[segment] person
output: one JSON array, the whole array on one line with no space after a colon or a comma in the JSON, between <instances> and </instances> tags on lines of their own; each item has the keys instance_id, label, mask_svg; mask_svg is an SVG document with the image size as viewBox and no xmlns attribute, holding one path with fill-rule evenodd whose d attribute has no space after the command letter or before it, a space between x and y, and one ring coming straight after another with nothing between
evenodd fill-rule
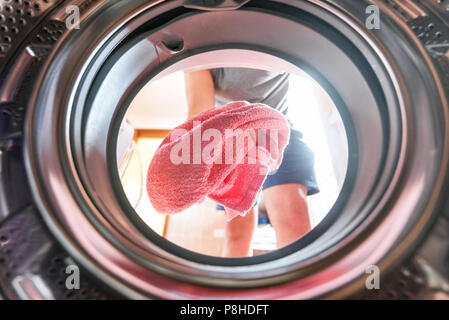
<instances>
[{"instance_id":1,"label":"person","mask_svg":"<svg viewBox=\"0 0 449 320\"><path fill-rule=\"evenodd\" d=\"M319 192L314 170L314 156L312 151L302 140L302 135L289 121L291 132L289 143L284 151L283 161L277 171L273 174L268 175L262 187L262 193L269 220L276 234L276 244L278 248L288 245L310 231L311 227L306 196ZM253 103L263 103L279 111L288 117L288 107L287 94L289 87L289 73L276 73L264 70L243 68L218 68L190 72L185 74L189 119L201 112L216 105L224 105L231 101L243 100ZM257 223L257 208L253 207L245 216L239 216L226 223L225 231L225 242L222 257L242 257L251 255L251 242ZM221 210L226 209L217 204L217 209Z\"/></svg>"}]
</instances>

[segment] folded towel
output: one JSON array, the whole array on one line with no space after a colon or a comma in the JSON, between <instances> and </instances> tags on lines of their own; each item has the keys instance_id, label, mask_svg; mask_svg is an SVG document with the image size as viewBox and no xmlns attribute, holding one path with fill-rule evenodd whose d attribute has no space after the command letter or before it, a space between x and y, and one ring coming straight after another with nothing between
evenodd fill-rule
<instances>
[{"instance_id":1,"label":"folded towel","mask_svg":"<svg viewBox=\"0 0 449 320\"><path fill-rule=\"evenodd\" d=\"M160 213L178 213L208 197L228 208L228 221L238 215L243 215L251 209L268 173L278 168L282 161L283 151L289 140L290 130L286 118L279 112L263 104L250 104L243 101L229 103L225 106L212 108L199 114L171 131L161 144L154 155L149 167L147 177L147 193L154 208Z\"/></svg>"}]
</instances>

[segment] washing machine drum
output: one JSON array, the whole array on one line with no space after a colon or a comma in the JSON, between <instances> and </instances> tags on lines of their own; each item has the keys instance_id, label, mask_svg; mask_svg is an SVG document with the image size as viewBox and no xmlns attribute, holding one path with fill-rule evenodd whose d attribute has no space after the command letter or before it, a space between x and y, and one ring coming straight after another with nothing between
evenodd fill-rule
<instances>
[{"instance_id":1,"label":"washing machine drum","mask_svg":"<svg viewBox=\"0 0 449 320\"><path fill-rule=\"evenodd\" d=\"M147 298L300 299L326 297L413 297L427 289L436 289L430 278L446 279L449 275L447 256L448 238L446 195L449 148L449 40L448 15L442 1L352 1L253 0L94 1L50 0L42 2L2 0L0 54L0 247L1 295L6 298ZM218 67L235 66L281 70L298 74L306 72L330 94L342 117L348 139L348 169L339 197L326 218L306 236L288 246L270 253L248 258L222 258L203 255L186 250L162 238L142 222L126 199L117 172L117 135L129 103L144 84L176 71ZM72 269L82 273L80 290L70 290L65 282ZM380 290L369 290L368 279L375 270L386 280Z\"/></svg>"}]
</instances>

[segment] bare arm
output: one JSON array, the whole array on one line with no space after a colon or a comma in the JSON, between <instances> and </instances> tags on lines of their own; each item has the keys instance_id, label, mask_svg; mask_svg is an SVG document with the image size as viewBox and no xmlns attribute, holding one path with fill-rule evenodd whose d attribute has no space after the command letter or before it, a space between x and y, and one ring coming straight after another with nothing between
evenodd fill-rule
<instances>
[{"instance_id":1,"label":"bare arm","mask_svg":"<svg viewBox=\"0 0 449 320\"><path fill-rule=\"evenodd\" d=\"M215 92L214 85L211 73L209 70L201 70L192 72L188 73L185 73L186 91L188 103L188 117L189 119L201 112L210 108L214 107L215 103Z\"/></svg>"}]
</instances>

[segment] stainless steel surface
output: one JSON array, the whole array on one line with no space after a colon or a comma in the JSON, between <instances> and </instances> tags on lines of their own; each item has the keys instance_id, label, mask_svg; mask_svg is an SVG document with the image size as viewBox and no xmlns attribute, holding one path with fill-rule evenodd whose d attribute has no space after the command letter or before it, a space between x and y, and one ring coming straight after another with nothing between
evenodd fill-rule
<instances>
[{"instance_id":1,"label":"stainless steel surface","mask_svg":"<svg viewBox=\"0 0 449 320\"><path fill-rule=\"evenodd\" d=\"M0 3L0 60L5 57L13 43L16 47L19 41L22 41L25 36L32 30L29 28L46 14L50 8L61 2L60 0L43 0L39 1L31 0L2 0ZM47 40L52 41L50 33L46 35L50 38Z\"/></svg>"},{"instance_id":2,"label":"stainless steel surface","mask_svg":"<svg viewBox=\"0 0 449 320\"><path fill-rule=\"evenodd\" d=\"M363 285L366 266L377 263L385 272L398 264L417 245L437 214L448 163L448 108L443 86L426 48L416 38L403 20L381 1L375 2L383 9L382 32L369 31L357 17L363 16L367 1L275 1L289 7L252 9L251 4L236 11L189 12L182 1L138 1L85 2L80 30L65 30L49 46L28 105L26 144L27 168L35 199L50 230L77 261L109 286L132 298L151 297L174 298L311 298L326 295L342 296ZM338 217L330 227L297 251L289 249L265 261L241 260L245 266L238 266L189 254L148 235L138 226L111 177L112 168L108 158L114 123L120 120L127 103L144 80L168 68L192 67L184 58L204 51L212 57L226 47L243 51L258 50L273 54L311 73L332 90L352 129L352 158L354 187L335 213ZM31 47L15 71L7 75L11 82L2 85L2 102L14 98L16 86L22 82L18 70L26 70L35 58ZM47 16L44 22L64 22L64 11L62 7ZM184 46L171 50L164 44L181 42ZM145 23L144 34L131 33ZM400 26L403 33L392 33ZM127 42L132 34L136 39Z\"/></svg>"}]
</instances>

